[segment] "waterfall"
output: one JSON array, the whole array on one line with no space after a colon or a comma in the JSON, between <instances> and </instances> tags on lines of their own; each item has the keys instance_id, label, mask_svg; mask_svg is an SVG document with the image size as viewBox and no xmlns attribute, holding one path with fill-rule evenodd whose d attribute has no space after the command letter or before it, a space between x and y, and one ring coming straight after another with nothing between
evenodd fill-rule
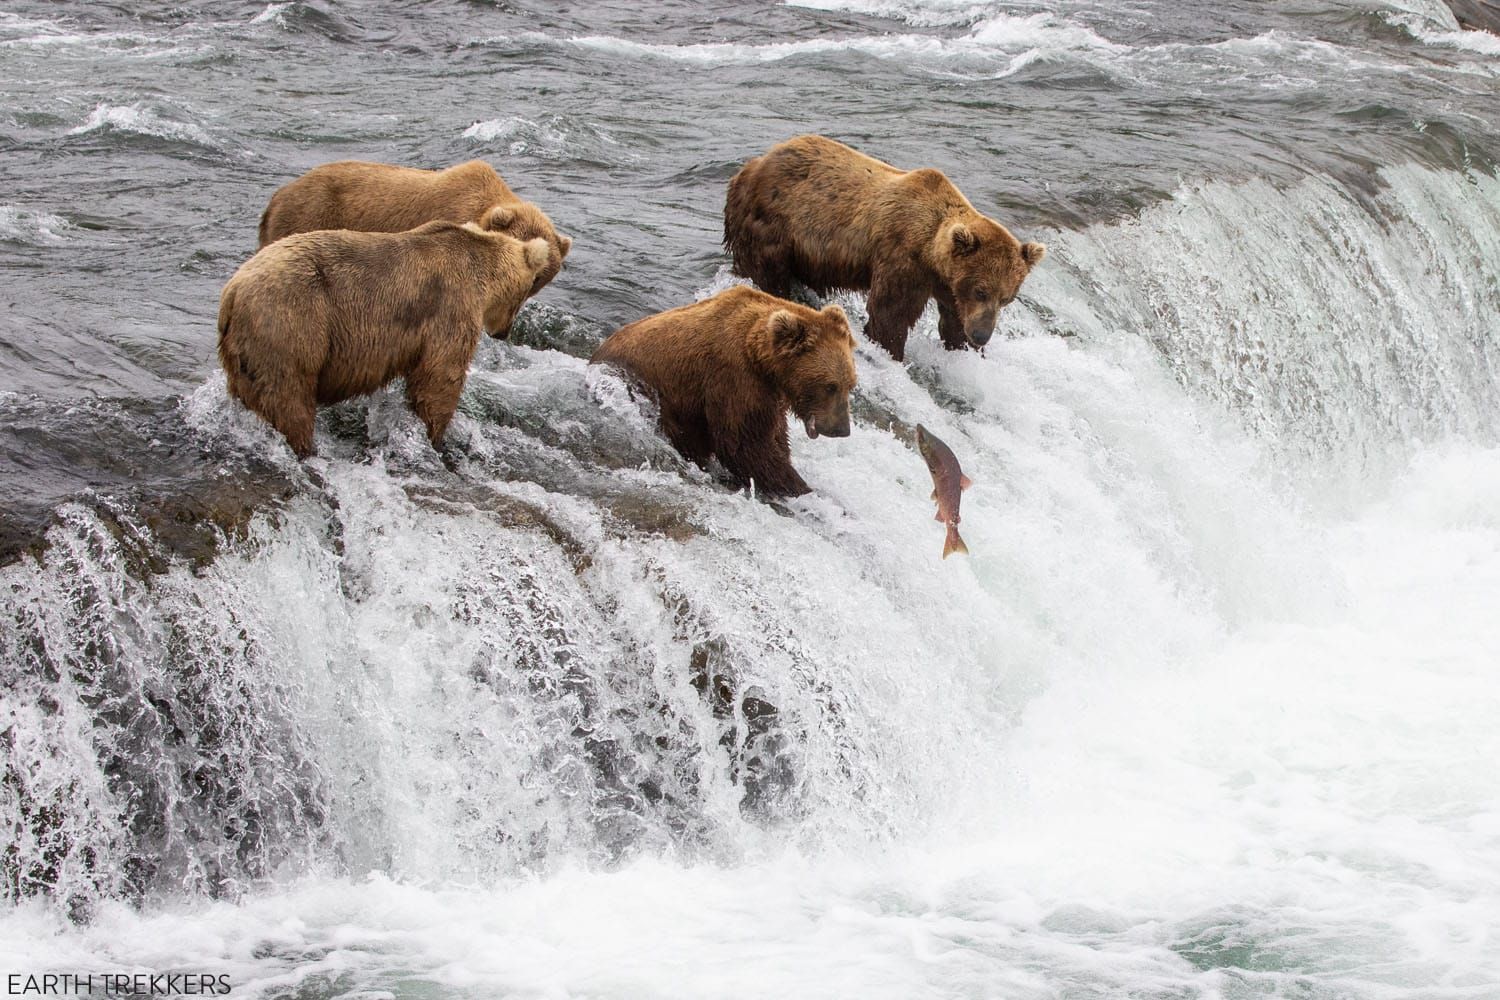
<instances>
[{"instance_id":1,"label":"waterfall","mask_svg":"<svg viewBox=\"0 0 1500 1000\"><path fill-rule=\"evenodd\" d=\"M925 316L907 369L862 346L855 434L847 440L794 441L794 459L817 492L783 509L727 492L676 459L613 378L564 353L498 344L482 351L454 431L460 455L452 472L435 461L396 392L340 407L324 417L325 456L299 469L267 430L231 406L213 377L172 418L229 467L253 454L278 466L296 486L290 498L221 536L212 558L194 563L163 551L148 518L103 496L59 508L43 549L0 570L0 682L5 690L0 820L20 834L2 862L8 896L47 898L80 918L105 899L232 898L301 874L471 882L661 856L731 863L789 843L811 850L986 826L1015 765L999 750L1040 692L1091 677L1103 684L1199 654L1236 632L1276 622L1326 622L1348 603L1315 513L1399 472L1419 443L1495 441L1500 188L1492 177L1396 166L1359 192L1327 179L1191 183L1135 218L1047 236L1052 250L986 355L943 353ZM950 443L977 485L965 495L963 531L974 556L942 561L925 468L903 437L919 421Z\"/></svg>"}]
</instances>

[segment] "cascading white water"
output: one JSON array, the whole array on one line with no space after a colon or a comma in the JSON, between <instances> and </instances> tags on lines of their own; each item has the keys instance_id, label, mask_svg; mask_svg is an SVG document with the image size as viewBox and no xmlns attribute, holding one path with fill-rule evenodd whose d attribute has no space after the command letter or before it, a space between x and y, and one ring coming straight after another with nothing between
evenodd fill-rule
<instances>
[{"instance_id":1,"label":"cascading white water","mask_svg":"<svg viewBox=\"0 0 1500 1000\"><path fill-rule=\"evenodd\" d=\"M5 915L0 960L228 967L254 993L306 980L318 997L409 977L473 996L672 991L721 996L801 982L798 996L1048 995L1060 979L1084 995L1400 994L1478 996L1500 976L1500 814L1497 810L1493 605L1500 588L1500 452L1495 451L1500 188L1492 178L1396 167L1360 196L1329 180L1193 184L1133 220L1050 236L1051 252L986 358L917 341L909 370L862 348L856 433L847 440L794 441L794 459L817 492L786 511L719 489L675 459L611 378L560 352L487 347L466 393L459 476L444 475L394 393L329 418L364 426L374 457L339 447L301 473L262 427L232 411L215 379L183 404L196 433L265 452L301 487L204 566L141 572L151 533L122 510L113 526L82 505L62 511L46 553L0 570L6 761L0 820L23 833L3 861L11 886L51 889ZM961 527L973 557L942 560L925 467L902 438L919 421L951 444L972 480ZM93 922L53 938L65 911Z\"/></svg>"},{"instance_id":2,"label":"cascading white water","mask_svg":"<svg viewBox=\"0 0 1500 1000\"><path fill-rule=\"evenodd\" d=\"M1393 459L1399 464L1413 445L1454 437L1493 442L1500 419L1500 341L1495 336L1494 317L1500 314L1500 287L1488 262L1500 259L1500 184L1486 174L1439 173L1406 165L1378 171L1363 194L1317 177L1280 189L1264 181L1195 185L1131 223L1108 229L1101 239L1069 241L1066 277L1056 269L1037 275L1044 281L1080 282L1092 290L1079 313L1058 316L1062 326L1092 340L1145 335L1192 393L1218 401L1275 451L1304 451L1314 460L1295 469L1300 475L1330 466L1358 492L1367 474Z\"/></svg>"}]
</instances>

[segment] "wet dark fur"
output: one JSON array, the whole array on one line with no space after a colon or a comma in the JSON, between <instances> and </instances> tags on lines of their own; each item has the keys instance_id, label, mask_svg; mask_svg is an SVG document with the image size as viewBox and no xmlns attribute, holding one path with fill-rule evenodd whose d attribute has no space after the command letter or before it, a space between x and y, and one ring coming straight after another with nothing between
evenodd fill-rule
<instances>
[{"instance_id":1,"label":"wet dark fur","mask_svg":"<svg viewBox=\"0 0 1500 1000\"><path fill-rule=\"evenodd\" d=\"M908 334L929 299L938 300L941 338L946 347L982 346L989 338L1000 308L1012 301L1031 268L1046 252L1041 243L1020 243L1005 227L979 213L939 170L902 171L825 137L808 135L794 138L747 162L730 182L724 214L724 242L733 259L734 271L774 295L785 297L796 280L821 295L837 289L867 291L869 320L865 333L900 361Z\"/></svg>"},{"instance_id":2,"label":"wet dark fur","mask_svg":"<svg viewBox=\"0 0 1500 1000\"><path fill-rule=\"evenodd\" d=\"M753 484L760 494L773 497L802 495L810 489L791 464L786 414L789 410L823 434L842 436L849 432L849 394L856 381L852 339L843 311L835 305L817 311L744 286L732 288L709 299L640 320L617 331L602 344L590 361L619 367L649 389L658 401L662 428L679 452L702 466L715 455L739 488Z\"/></svg>"}]
</instances>

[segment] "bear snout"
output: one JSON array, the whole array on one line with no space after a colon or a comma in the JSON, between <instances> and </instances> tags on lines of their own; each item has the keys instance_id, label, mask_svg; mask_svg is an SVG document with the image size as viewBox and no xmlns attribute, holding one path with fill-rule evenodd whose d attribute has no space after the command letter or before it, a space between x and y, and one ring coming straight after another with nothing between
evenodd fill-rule
<instances>
[{"instance_id":1,"label":"bear snout","mask_svg":"<svg viewBox=\"0 0 1500 1000\"><path fill-rule=\"evenodd\" d=\"M850 433L850 410L846 400L842 405L832 409L814 413L812 417L805 419L804 424L810 438L816 438L820 436L835 437L848 437Z\"/></svg>"},{"instance_id":2,"label":"bear snout","mask_svg":"<svg viewBox=\"0 0 1500 1000\"><path fill-rule=\"evenodd\" d=\"M969 324L965 328L965 335L975 348L983 348L992 337L996 323L996 317L992 315Z\"/></svg>"},{"instance_id":3,"label":"bear snout","mask_svg":"<svg viewBox=\"0 0 1500 1000\"><path fill-rule=\"evenodd\" d=\"M492 326L486 324L485 331L490 338L497 340L508 340L511 332L515 317L512 316L506 319L504 323L497 323Z\"/></svg>"}]
</instances>

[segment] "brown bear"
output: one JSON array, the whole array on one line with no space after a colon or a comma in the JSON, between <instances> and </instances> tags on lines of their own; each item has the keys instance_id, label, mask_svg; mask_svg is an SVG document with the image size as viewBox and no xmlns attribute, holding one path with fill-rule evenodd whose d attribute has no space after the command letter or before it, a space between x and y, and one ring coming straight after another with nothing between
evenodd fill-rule
<instances>
[{"instance_id":1,"label":"brown bear","mask_svg":"<svg viewBox=\"0 0 1500 1000\"><path fill-rule=\"evenodd\" d=\"M403 232L431 221L474 222L489 230L503 232L523 242L538 238L548 241L549 260L530 292L534 295L555 277L571 247L571 239L556 232L550 219L533 203L520 199L489 164L475 159L443 170L424 170L363 161L339 161L318 166L277 190L263 213L259 228L260 248L292 234L325 229L345 229L373 232Z\"/></svg>"},{"instance_id":2,"label":"brown bear","mask_svg":"<svg viewBox=\"0 0 1500 1000\"><path fill-rule=\"evenodd\" d=\"M218 354L227 376L229 392L283 433L299 458L313 454L313 425L317 406L371 392L404 375L408 404L425 424L433 447L439 447L460 395L481 329L503 338L536 278L548 264L551 249L543 238L523 243L503 233L485 231L473 223L433 222L411 231L393 234L332 230L293 235L264 248L237 270L221 293Z\"/></svg>"},{"instance_id":3,"label":"brown bear","mask_svg":"<svg viewBox=\"0 0 1500 1000\"><path fill-rule=\"evenodd\" d=\"M681 454L702 466L716 455L738 489L752 485L759 494L770 497L798 496L810 489L791 464L786 415L789 409L802 422L809 437L849 435L850 427L849 395L856 382L852 337L843 310L833 304L818 311L739 285L703 301L645 318L620 329L602 343L589 363L615 365L647 388L659 406L661 427Z\"/></svg>"},{"instance_id":4,"label":"brown bear","mask_svg":"<svg viewBox=\"0 0 1500 1000\"><path fill-rule=\"evenodd\" d=\"M941 172L933 168L903 171L825 137L805 134L782 143L744 165L730 182L724 216L724 244L732 255L735 272L777 296L789 295L793 278L820 295L836 289L867 290L868 336L902 361L907 336L930 298L938 300L940 339L950 349L985 346L992 334L999 309L1012 301L1033 266L1045 256L1044 244L1018 241L1003 225L979 213Z\"/></svg>"}]
</instances>

